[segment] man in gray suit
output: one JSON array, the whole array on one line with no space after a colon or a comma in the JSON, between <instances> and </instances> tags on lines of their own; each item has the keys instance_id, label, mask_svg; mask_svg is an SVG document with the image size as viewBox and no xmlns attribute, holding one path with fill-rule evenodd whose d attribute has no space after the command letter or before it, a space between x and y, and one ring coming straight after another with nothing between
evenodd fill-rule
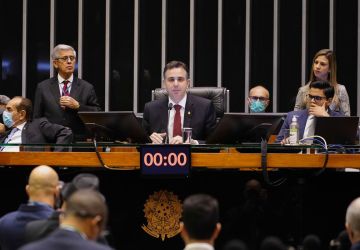
<instances>
[{"instance_id":1,"label":"man in gray suit","mask_svg":"<svg viewBox=\"0 0 360 250\"><path fill-rule=\"evenodd\" d=\"M73 74L75 69L76 59L76 53L73 47L69 46L70 45L59 44L54 49L51 56L53 61L53 67L57 70L58 74L54 77L43 81L38 84L35 95L34 108L34 118L46 117L51 122L63 125L71 128L77 140L83 139L85 135L85 126L78 115L78 111L99 111L100 108L94 88L90 83L78 78Z\"/></svg>"}]
</instances>

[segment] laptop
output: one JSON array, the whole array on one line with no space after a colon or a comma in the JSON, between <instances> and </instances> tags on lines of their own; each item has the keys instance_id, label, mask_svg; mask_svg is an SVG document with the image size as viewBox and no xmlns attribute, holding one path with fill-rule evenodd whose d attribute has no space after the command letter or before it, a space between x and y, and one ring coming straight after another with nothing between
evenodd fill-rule
<instances>
[{"instance_id":1,"label":"laptop","mask_svg":"<svg viewBox=\"0 0 360 250\"><path fill-rule=\"evenodd\" d=\"M207 144L227 144L250 143L257 143L262 141L260 140L268 140L271 135L277 133L281 127L284 119L286 117L286 113L240 113L225 113L215 129L208 137L206 141Z\"/></svg>"},{"instance_id":2,"label":"laptop","mask_svg":"<svg viewBox=\"0 0 360 250\"><path fill-rule=\"evenodd\" d=\"M118 141L132 143L147 143L151 141L148 135L139 122L133 111L112 111L108 112L96 111L87 111L85 112L78 112L79 117L81 118L91 136L96 139L102 141Z\"/></svg>"},{"instance_id":3,"label":"laptop","mask_svg":"<svg viewBox=\"0 0 360 250\"><path fill-rule=\"evenodd\" d=\"M348 116L342 117L317 117L316 120L315 132L313 134L321 136L326 140L327 144L354 145L356 141L359 123L359 117L353 116L348 117Z\"/></svg>"}]
</instances>

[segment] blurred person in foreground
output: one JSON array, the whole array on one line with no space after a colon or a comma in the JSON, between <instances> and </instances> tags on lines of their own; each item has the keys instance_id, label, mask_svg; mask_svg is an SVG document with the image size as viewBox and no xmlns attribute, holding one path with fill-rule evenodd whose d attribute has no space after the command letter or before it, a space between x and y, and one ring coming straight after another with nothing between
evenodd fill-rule
<instances>
[{"instance_id":1,"label":"blurred person in foreground","mask_svg":"<svg viewBox=\"0 0 360 250\"><path fill-rule=\"evenodd\" d=\"M102 232L107 222L108 210L104 197L98 192L93 190L77 190L69 199L61 219L60 227L45 238L41 240L33 242L22 247L21 250L71 250L108 250L112 248L95 242Z\"/></svg>"},{"instance_id":2,"label":"blurred person in foreground","mask_svg":"<svg viewBox=\"0 0 360 250\"><path fill-rule=\"evenodd\" d=\"M28 202L24 204L21 204L18 210L9 213L0 218L0 241L1 249L8 250L17 249L25 243L25 228L27 223L35 220L49 218L54 211L54 207L59 196L59 192L61 185L58 175L51 167L42 165L33 169L30 174L28 182L25 189L28 196Z\"/></svg>"},{"instance_id":3,"label":"blurred person in foreground","mask_svg":"<svg viewBox=\"0 0 360 250\"><path fill-rule=\"evenodd\" d=\"M221 229L221 225L219 221L219 208L218 201L214 198L208 195L204 194L195 194L190 196L185 199L183 204L182 221L180 224L181 232L181 236L186 246L184 250L213 250L215 241L219 234Z\"/></svg>"}]
</instances>

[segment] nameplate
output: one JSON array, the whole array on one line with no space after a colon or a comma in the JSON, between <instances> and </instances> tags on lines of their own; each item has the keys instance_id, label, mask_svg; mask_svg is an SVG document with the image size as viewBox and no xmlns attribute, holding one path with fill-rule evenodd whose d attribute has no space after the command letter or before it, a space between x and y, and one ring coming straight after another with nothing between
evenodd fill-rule
<instances>
[{"instance_id":1,"label":"nameplate","mask_svg":"<svg viewBox=\"0 0 360 250\"><path fill-rule=\"evenodd\" d=\"M161 145L149 144L147 145L142 145L140 148L140 162L141 174L145 176L183 176L185 177L189 175L191 166L191 154L190 145Z\"/></svg>"}]
</instances>

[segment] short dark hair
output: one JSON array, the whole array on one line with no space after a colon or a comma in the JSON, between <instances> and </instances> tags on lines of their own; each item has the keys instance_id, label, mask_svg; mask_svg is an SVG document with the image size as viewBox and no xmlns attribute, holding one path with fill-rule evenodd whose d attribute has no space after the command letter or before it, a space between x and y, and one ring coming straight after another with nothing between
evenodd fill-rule
<instances>
[{"instance_id":1,"label":"short dark hair","mask_svg":"<svg viewBox=\"0 0 360 250\"><path fill-rule=\"evenodd\" d=\"M168 62L164 68L163 73L164 80L165 78L165 73L169 70L175 68L183 68L186 72L186 77L188 80L189 76L189 72L188 68L186 64L180 61L170 61L169 64Z\"/></svg>"},{"instance_id":2,"label":"short dark hair","mask_svg":"<svg viewBox=\"0 0 360 250\"><path fill-rule=\"evenodd\" d=\"M335 93L334 87L329 83L331 82L325 81L313 81L315 82L311 82L309 88L313 88L322 89L327 99L332 98L334 97L334 93Z\"/></svg>"},{"instance_id":3,"label":"short dark hair","mask_svg":"<svg viewBox=\"0 0 360 250\"><path fill-rule=\"evenodd\" d=\"M26 112L26 116L25 117L27 121L30 121L32 117L32 101L30 99L20 96L15 96L14 98L20 99L20 101L16 108L18 112L22 110L24 110Z\"/></svg>"},{"instance_id":4,"label":"short dark hair","mask_svg":"<svg viewBox=\"0 0 360 250\"><path fill-rule=\"evenodd\" d=\"M85 189L94 190L98 191L99 189L99 181L98 177L92 174L88 173L81 173L77 175L76 175L71 182L65 184L61 191L61 196L64 201L68 201L67 200L72 194L78 190Z\"/></svg>"},{"instance_id":5,"label":"short dark hair","mask_svg":"<svg viewBox=\"0 0 360 250\"><path fill-rule=\"evenodd\" d=\"M88 189L80 189L72 194L67 201L67 203L64 214L67 216L71 215L80 218L84 219L88 218L92 218L96 216L102 217L101 224L102 229L106 225L108 213L108 209L103 195L97 191Z\"/></svg>"},{"instance_id":6,"label":"short dark hair","mask_svg":"<svg viewBox=\"0 0 360 250\"><path fill-rule=\"evenodd\" d=\"M200 240L210 239L213 234L217 224L219 220L219 208L218 201L210 195L204 194L196 194L190 196L184 200L183 206L182 219L184 226L190 237L190 238Z\"/></svg>"}]
</instances>

